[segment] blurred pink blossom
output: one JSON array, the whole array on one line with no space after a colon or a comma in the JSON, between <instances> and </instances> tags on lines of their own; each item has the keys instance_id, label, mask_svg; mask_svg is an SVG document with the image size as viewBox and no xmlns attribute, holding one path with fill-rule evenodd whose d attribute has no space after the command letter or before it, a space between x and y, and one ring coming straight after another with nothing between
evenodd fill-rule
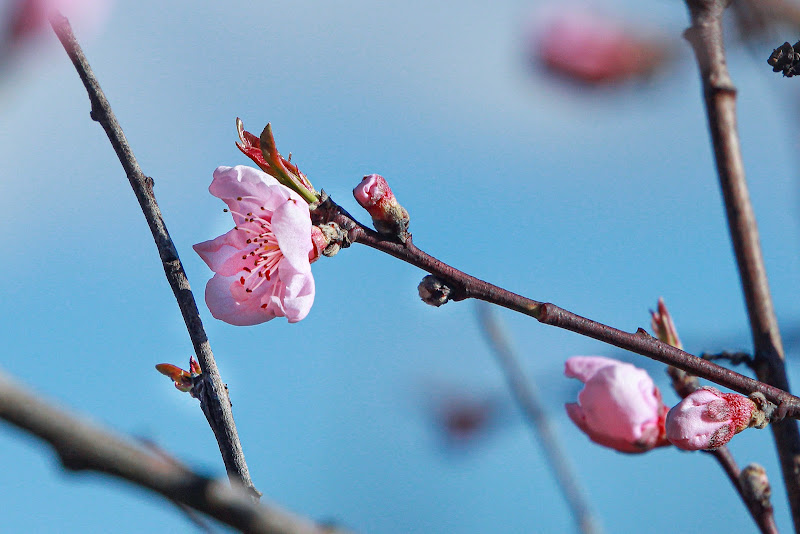
<instances>
[{"instance_id":1,"label":"blurred pink blossom","mask_svg":"<svg viewBox=\"0 0 800 534\"><path fill-rule=\"evenodd\" d=\"M589 84L614 83L648 75L661 66L670 54L669 46L659 40L643 37L618 21L578 8L562 8L552 15L544 15L538 32L531 45L531 52L534 58L552 71L578 82Z\"/></svg>"},{"instance_id":2,"label":"blurred pink blossom","mask_svg":"<svg viewBox=\"0 0 800 534\"><path fill-rule=\"evenodd\" d=\"M757 409L753 401L742 395L730 393L722 393L713 387L702 387L689 395L668 412L666 422L666 431L668 440L681 449L692 450L715 449L727 443L737 433L749 427L754 414Z\"/></svg>"},{"instance_id":3,"label":"blurred pink blossom","mask_svg":"<svg viewBox=\"0 0 800 534\"><path fill-rule=\"evenodd\" d=\"M207 284L205 296L208 307L214 317L234 325L255 325L283 315L292 323L302 320L310 311L315 296L315 287L310 265L310 258L316 258L318 252L312 243L312 230L308 205L299 195L260 170L245 166L217 168L209 191L227 204L236 225L232 230L213 240L194 245L195 250L216 274Z\"/></svg>"},{"instance_id":4,"label":"blurred pink blossom","mask_svg":"<svg viewBox=\"0 0 800 534\"><path fill-rule=\"evenodd\" d=\"M56 13L60 13L68 18L73 25L77 24L91 28L97 28L106 19L110 2L106 0L17 0L10 10L8 19L6 23L7 33L6 40L10 46L18 44L48 28L50 17Z\"/></svg>"},{"instance_id":5,"label":"blurred pink blossom","mask_svg":"<svg viewBox=\"0 0 800 534\"><path fill-rule=\"evenodd\" d=\"M630 364L599 356L577 356L567 359L565 366L565 376L572 378L577 378L586 384L578 396L578 403L569 403L565 405L569 417L594 442L621 452L634 453L643 452L668 444L664 434L664 421L668 407L663 404L660 393L647 372Z\"/></svg>"}]
</instances>

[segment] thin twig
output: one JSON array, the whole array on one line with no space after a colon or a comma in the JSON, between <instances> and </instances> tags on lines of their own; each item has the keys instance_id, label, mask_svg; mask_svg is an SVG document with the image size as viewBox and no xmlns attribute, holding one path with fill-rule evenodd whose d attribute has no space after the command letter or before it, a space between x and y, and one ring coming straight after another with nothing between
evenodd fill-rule
<instances>
[{"instance_id":1,"label":"thin twig","mask_svg":"<svg viewBox=\"0 0 800 534\"><path fill-rule=\"evenodd\" d=\"M334 222L345 232L347 238L343 246L347 246L351 243L360 243L393 256L436 276L450 287L453 301L473 298L502 306L535 318L541 323L569 330L682 369L692 374L746 395L756 392L762 393L767 400L779 406L779 413L788 417L800 417L800 399L777 387L758 381L697 357L660 341L641 328L632 334L572 313L553 304L532 300L481 280L456 269L433 257L416 247L409 236L404 244L384 236L358 223L349 213L327 197L312 213L312 220L316 224Z\"/></svg>"},{"instance_id":2,"label":"thin twig","mask_svg":"<svg viewBox=\"0 0 800 534\"><path fill-rule=\"evenodd\" d=\"M142 209L155 241L166 276L176 298L186 325L197 357L202 369L203 385L200 400L201 407L216 437L229 478L249 489L255 499L259 494L252 483L234 421L228 394L217 367L189 284L175 246L168 233L153 192L153 180L144 175L110 106L66 18L58 14L51 18L51 25L69 56L86 88L91 102L91 117L103 127L122 165Z\"/></svg>"},{"instance_id":3,"label":"thin twig","mask_svg":"<svg viewBox=\"0 0 800 534\"><path fill-rule=\"evenodd\" d=\"M736 123L736 91L727 69L722 33L722 15L729 2L724 0L685 0L691 15L691 26L684 35L692 45L699 65L708 120L729 228L747 308L754 346L754 368L758 379L788 392L789 386L784 363L784 353L770 292L759 240L757 225L748 192ZM785 420L771 425L781 464L796 533L800 531L800 436L796 420Z\"/></svg>"},{"instance_id":4,"label":"thin twig","mask_svg":"<svg viewBox=\"0 0 800 534\"><path fill-rule=\"evenodd\" d=\"M513 396L523 413L528 424L543 450L561 491L581 532L599 534L603 531L599 521L593 513L571 464L564 454L555 429L550 420L541 400L539 391L534 381L528 380L508 339L488 305L479 302L477 309L479 322L493 352L504 374Z\"/></svg>"},{"instance_id":5,"label":"thin twig","mask_svg":"<svg viewBox=\"0 0 800 534\"><path fill-rule=\"evenodd\" d=\"M751 368L753 367L753 359L750 354L743 352L734 352L724 351L720 353L701 353L700 357L709 361L722 360L728 361L735 366L744 364Z\"/></svg>"},{"instance_id":6,"label":"thin twig","mask_svg":"<svg viewBox=\"0 0 800 534\"><path fill-rule=\"evenodd\" d=\"M720 465L736 489L741 498L757 525L762 534L777 534L778 530L774 518L773 509L768 500L764 503L757 500L748 498L748 494L742 490L740 479L740 470L727 446L724 445L716 450L705 451L713 456Z\"/></svg>"},{"instance_id":7,"label":"thin twig","mask_svg":"<svg viewBox=\"0 0 800 534\"><path fill-rule=\"evenodd\" d=\"M54 407L12 381L5 373L0 372L0 418L52 446L66 469L76 471L93 471L125 480L203 513L243 532L271 534L323 534L331 531L305 518L301 518L271 505L267 506L253 501L252 497L237 484L232 485L196 474L177 461L97 426L62 409Z\"/></svg>"}]
</instances>

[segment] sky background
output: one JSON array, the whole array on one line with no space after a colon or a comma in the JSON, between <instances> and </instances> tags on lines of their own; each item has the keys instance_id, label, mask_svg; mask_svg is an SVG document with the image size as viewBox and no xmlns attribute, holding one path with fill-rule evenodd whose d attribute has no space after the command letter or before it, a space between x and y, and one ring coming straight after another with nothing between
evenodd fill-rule
<instances>
[{"instance_id":1,"label":"sky background","mask_svg":"<svg viewBox=\"0 0 800 534\"><path fill-rule=\"evenodd\" d=\"M680 2L614 2L595 7L676 39L677 60L649 81L604 90L566 84L529 65L526 42L543 2L411 1L401 3L288 1L118 1L102 27L77 31L89 59L145 173L154 178L156 195L193 287L223 379L229 384L236 421L254 483L268 499L295 512L369 533L571 532L574 526L545 461L504 388L504 380L476 324L474 303L451 303L436 310L419 302L416 287L424 272L358 245L312 265L318 291L310 316L293 326L281 319L253 327L233 327L213 319L201 299L210 271L190 247L230 229L230 218L207 190L214 167L249 163L235 148L237 115L255 133L271 121L278 145L321 188L362 221L369 221L350 193L364 174L381 173L410 213L415 244L459 269L516 292L629 331L649 326L649 311L664 296L688 351L750 350L749 331L714 169L697 73L688 47L678 39L689 18ZM2 368L42 394L115 430L154 442L203 473L225 476L218 448L197 403L153 369L158 362L186 365L192 348L144 219L102 128L90 120L88 96L54 36L48 34L0 73L0 155L4 175L0 182L0 327ZM562 404L573 401L580 385L562 376L564 360L574 354L619 356L649 369L669 405L677 402L660 364L501 310L527 374L535 380L606 532L751 532L753 524L721 470L709 456L667 448L632 457L595 446L568 421ZM797 96L797 82L772 73L765 61L772 47L798 36L788 33L755 57L733 43L728 62L739 93L739 121L745 164L779 321L787 334L790 381L800 385L797 333L800 322L797 109L785 104ZM0 532L176 532L195 528L166 501L101 476L64 473L49 450L8 426L0 426ZM502 412L489 433L455 448L436 425L432 405L452 391L498 400ZM730 448L742 466L758 460L770 474L779 528L791 528L770 432L750 430L734 438Z\"/></svg>"}]
</instances>

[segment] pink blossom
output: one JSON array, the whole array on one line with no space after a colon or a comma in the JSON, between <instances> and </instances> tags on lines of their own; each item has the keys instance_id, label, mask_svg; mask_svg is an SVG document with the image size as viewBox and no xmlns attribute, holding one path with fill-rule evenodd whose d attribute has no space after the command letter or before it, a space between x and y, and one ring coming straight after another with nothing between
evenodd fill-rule
<instances>
[{"instance_id":1,"label":"pink blossom","mask_svg":"<svg viewBox=\"0 0 800 534\"><path fill-rule=\"evenodd\" d=\"M668 55L667 46L657 41L639 36L619 22L593 13L576 9L566 9L562 7L555 16L544 17L545 25L533 46L533 52L540 62L553 71L577 81L590 84L619 82L633 77L647 75L661 65Z\"/></svg>"},{"instance_id":2,"label":"pink blossom","mask_svg":"<svg viewBox=\"0 0 800 534\"><path fill-rule=\"evenodd\" d=\"M713 387L702 387L689 395L668 412L666 422L666 432L668 440L681 449L690 450L715 449L727 443L737 433L749 427L754 414L757 409L754 402L745 396L731 393L722 393Z\"/></svg>"},{"instance_id":3,"label":"pink blossom","mask_svg":"<svg viewBox=\"0 0 800 534\"><path fill-rule=\"evenodd\" d=\"M565 405L568 414L574 423L596 443L623 452L633 453L644 452L656 447L668 444L664 435L664 423L667 407L663 404L660 393L647 372L632 365L609 358L594 356L576 356L568 359L565 365L565 376L572 378L577 378L586 384L578 396L578 403L569 403Z\"/></svg>"},{"instance_id":4,"label":"pink blossom","mask_svg":"<svg viewBox=\"0 0 800 534\"><path fill-rule=\"evenodd\" d=\"M384 177L377 174L372 174L364 177L360 183L353 191L354 198L371 216L376 229L380 233L404 236L409 224L409 216L407 211L400 205Z\"/></svg>"},{"instance_id":5,"label":"pink blossom","mask_svg":"<svg viewBox=\"0 0 800 534\"><path fill-rule=\"evenodd\" d=\"M300 196L260 170L245 166L216 168L209 191L227 204L236 225L232 230L213 240L194 245L195 250L216 274L207 284L205 294L208 307L214 317L234 325L255 325L283 315L291 322L301 321L309 312L314 300L315 287L310 265L310 257L316 256L316 249L312 243L312 230L308 205Z\"/></svg>"}]
</instances>

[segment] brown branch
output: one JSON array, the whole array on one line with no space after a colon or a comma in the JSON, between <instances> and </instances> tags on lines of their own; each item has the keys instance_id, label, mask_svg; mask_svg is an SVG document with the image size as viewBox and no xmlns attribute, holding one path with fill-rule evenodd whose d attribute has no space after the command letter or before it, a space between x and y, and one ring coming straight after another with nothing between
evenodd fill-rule
<instances>
[{"instance_id":1,"label":"brown branch","mask_svg":"<svg viewBox=\"0 0 800 534\"><path fill-rule=\"evenodd\" d=\"M99 427L62 409L53 406L16 384L4 373L0 372L0 418L52 446L66 469L74 471L93 471L127 481L212 517L243 532L271 534L324 534L332 531L311 521L294 515L272 505L268 506L254 502L249 493L236 484L232 485L196 474L177 461L162 453L155 452Z\"/></svg>"},{"instance_id":2,"label":"brown branch","mask_svg":"<svg viewBox=\"0 0 800 534\"><path fill-rule=\"evenodd\" d=\"M414 245L410 236L404 244L383 236L359 224L353 217L329 198L325 199L312 213L312 220L315 224L334 222L346 233L346 239L342 246L347 246L351 243L360 243L393 256L434 275L450 287L453 301L473 298L502 306L535 318L542 323L572 331L676 367L694 375L747 395L756 392L762 393L766 399L780 407L779 414L791 417L800 417L800 399L781 389L745 376L666 344L651 336L641 328L634 333L625 332L570 312L550 303L544 303L527 298L481 280L456 269L422 251Z\"/></svg>"},{"instance_id":3,"label":"brown branch","mask_svg":"<svg viewBox=\"0 0 800 534\"><path fill-rule=\"evenodd\" d=\"M51 20L51 25L69 56L86 88L91 102L91 118L101 124L118 156L141 207L155 241L165 273L179 306L189 333L195 352L202 369L203 386L199 395L201 407L216 437L229 477L246 487L256 499L259 494L251 480L233 417L228 393L219 373L186 276L175 247L168 233L153 192L153 180L144 175L110 106L66 18L57 13Z\"/></svg>"},{"instance_id":4,"label":"brown branch","mask_svg":"<svg viewBox=\"0 0 800 534\"><path fill-rule=\"evenodd\" d=\"M777 534L778 530L774 518L773 509L767 498L764 502L754 498L750 495L742 488L741 479L741 472L732 455L728 447L724 445L716 450L704 451L714 457L722 468L736 489L741 498L757 525L762 534Z\"/></svg>"},{"instance_id":5,"label":"brown branch","mask_svg":"<svg viewBox=\"0 0 800 534\"><path fill-rule=\"evenodd\" d=\"M594 515L568 459L564 454L555 430L541 400L539 391L534 382L526 379L525 374L511 346L498 321L493 315L488 305L480 304L477 309L479 323L502 370L512 394L523 413L526 421L533 432L543 450L561 491L581 532L599 534L602 530L599 521Z\"/></svg>"},{"instance_id":6,"label":"brown branch","mask_svg":"<svg viewBox=\"0 0 800 534\"><path fill-rule=\"evenodd\" d=\"M746 303L754 346L754 369L759 380L789 392L789 386L784 363L784 353L772 302L760 246L757 226L747 187L736 123L735 97L736 92L727 69L722 34L722 16L728 2L721 0L686 0L691 16L691 26L684 35L692 45L699 65L708 120L731 237ZM796 420L786 420L771 425L779 456L795 529L800 533L800 436Z\"/></svg>"}]
</instances>

